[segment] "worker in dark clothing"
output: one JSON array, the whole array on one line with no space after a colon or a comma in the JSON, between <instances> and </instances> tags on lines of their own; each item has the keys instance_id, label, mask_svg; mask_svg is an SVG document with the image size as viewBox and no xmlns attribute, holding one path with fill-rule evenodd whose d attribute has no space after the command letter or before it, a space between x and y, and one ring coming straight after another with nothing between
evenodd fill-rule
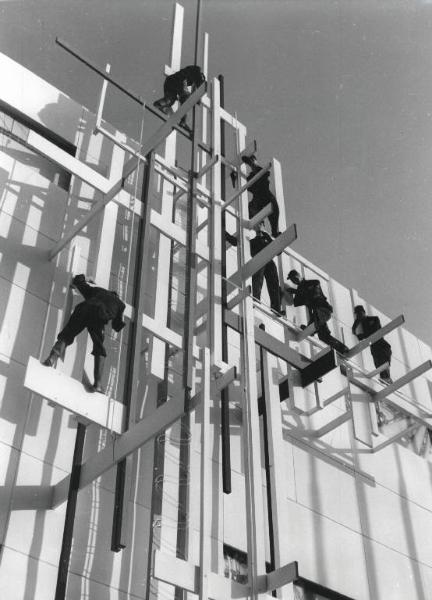
<instances>
[{"instance_id":1,"label":"worker in dark clothing","mask_svg":"<svg viewBox=\"0 0 432 600\"><path fill-rule=\"evenodd\" d=\"M42 364L55 368L59 357L62 356L67 346L73 343L76 336L82 331L87 328L93 343L94 367L94 390L102 393L101 383L103 371L103 365L106 352L104 345L104 327L110 321L114 330L118 332L126 325L122 318L125 305L114 291L109 291L99 287L89 285L84 275L80 274L73 278L71 287L77 288L85 300L76 306L67 323L57 337L57 341L53 347L48 357Z\"/></svg>"},{"instance_id":2,"label":"worker in dark clothing","mask_svg":"<svg viewBox=\"0 0 432 600\"><path fill-rule=\"evenodd\" d=\"M271 203L272 212L268 217L271 229L271 235L276 238L280 233L278 228L279 214L279 207L276 198L270 190L270 171L267 171L247 189L252 194L252 198L249 203L249 219L254 216L267 205ZM263 168L257 163L256 156L253 154L249 156L242 156L242 161L249 166L250 170L246 180L249 181ZM234 188L237 180L236 171L232 171L231 178Z\"/></svg>"},{"instance_id":3,"label":"worker in dark clothing","mask_svg":"<svg viewBox=\"0 0 432 600\"><path fill-rule=\"evenodd\" d=\"M288 279L298 286L294 288L287 286L284 289L294 295L294 306L306 306L310 316L310 320L308 324L314 323L318 338L333 348L341 354L345 354L349 350L347 346L332 336L327 324L327 322L330 318L333 311L332 307L323 293L319 280L308 280L301 278L300 274L295 270L291 270L288 275Z\"/></svg>"},{"instance_id":4,"label":"worker in dark clothing","mask_svg":"<svg viewBox=\"0 0 432 600\"><path fill-rule=\"evenodd\" d=\"M364 308L361 304L354 308L355 318L352 328L352 332L359 340L363 340L381 328L381 324L379 318L375 316L367 316ZM392 352L390 344L383 338L382 338L371 344L370 348L375 367L378 368L386 362L390 365ZM380 376L381 381L387 384L392 383L389 367L381 371Z\"/></svg>"},{"instance_id":5,"label":"worker in dark clothing","mask_svg":"<svg viewBox=\"0 0 432 600\"><path fill-rule=\"evenodd\" d=\"M189 65L173 74L166 77L164 84L164 97L154 102L154 106L166 114L171 114L171 107L177 99L182 105L192 93L205 82L205 77L201 70L198 66ZM186 122L186 115L181 120L179 124L186 129L191 131ZM191 92L189 91L188 86L191 86Z\"/></svg>"},{"instance_id":6,"label":"worker in dark clothing","mask_svg":"<svg viewBox=\"0 0 432 600\"><path fill-rule=\"evenodd\" d=\"M279 280L276 264L271 259L264 267L252 275L252 291L253 295L256 299L260 300L264 278L265 278L270 299L271 307L276 313L281 314L281 300ZM252 258L273 241L269 234L261 228L261 223L255 228L256 236L250 240L250 250ZM237 246L238 240L234 237L225 231L225 237L230 244Z\"/></svg>"}]
</instances>

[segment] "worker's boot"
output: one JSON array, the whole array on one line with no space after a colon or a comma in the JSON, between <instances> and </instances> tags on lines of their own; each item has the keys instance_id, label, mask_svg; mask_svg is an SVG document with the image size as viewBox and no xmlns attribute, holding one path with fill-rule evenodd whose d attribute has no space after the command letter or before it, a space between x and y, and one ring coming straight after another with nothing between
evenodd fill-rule
<instances>
[{"instance_id":1,"label":"worker's boot","mask_svg":"<svg viewBox=\"0 0 432 600\"><path fill-rule=\"evenodd\" d=\"M42 363L45 366L56 368L57 364L58 358L63 355L66 347L66 343L62 340L58 340L54 345L49 355Z\"/></svg>"},{"instance_id":2,"label":"worker's boot","mask_svg":"<svg viewBox=\"0 0 432 600\"><path fill-rule=\"evenodd\" d=\"M164 99L162 99L155 101L152 105L163 113L167 115L171 115L173 111L171 107Z\"/></svg>"},{"instance_id":3,"label":"worker's boot","mask_svg":"<svg viewBox=\"0 0 432 600\"><path fill-rule=\"evenodd\" d=\"M104 393L101 383L102 379L104 364L104 357L99 355L94 355L94 391L100 393Z\"/></svg>"}]
</instances>

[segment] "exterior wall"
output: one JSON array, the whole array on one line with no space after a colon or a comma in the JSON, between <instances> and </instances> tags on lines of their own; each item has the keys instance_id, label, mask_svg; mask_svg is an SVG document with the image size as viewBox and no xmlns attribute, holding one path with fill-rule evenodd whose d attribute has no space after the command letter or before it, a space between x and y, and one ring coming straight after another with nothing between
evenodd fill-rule
<instances>
[{"instance_id":1,"label":"exterior wall","mask_svg":"<svg viewBox=\"0 0 432 600\"><path fill-rule=\"evenodd\" d=\"M65 516L66 503L47 511L51 487L70 473L77 426L71 414L24 390L23 382L28 356L43 357L49 350L64 319L77 299L67 290L72 268L94 276L99 284L117 290L130 307L133 301L134 251L142 206L139 200L143 173L112 203L74 241L54 262L47 261L46 252L101 196L101 192L73 175L69 193L45 178L38 154L27 148L11 153L4 138L0 147L1 200L0 213L0 315L0 466L3 484L0 499L0 539L2 543L0 586L2 596L21 600L54 598ZM278 531L286 562L298 561L301 576L358 600L426 599L432 583L432 556L431 527L432 493L430 460L414 453L410 439L390 445L374 455L355 439L351 420L316 441L298 434L302 429L315 430L346 411L346 397L341 397L324 410L309 416L296 414L288 402L281 403L281 420L272 437L280 437L277 483L282 492L283 531ZM203 413L200 408L133 454L133 485L129 499L128 547L118 554L110 551L115 482L115 468L79 492L66 598L174 598L174 587L150 577L150 558L155 549L199 565L201 460ZM0 56L0 67L12 83L0 92L0 100L75 145L77 158L109 180L117 180L126 154L107 140L93 134L95 116L5 56ZM210 514L211 571L224 573L223 543L247 553L244 442L241 389L238 381L230 390L232 494L221 494L220 410L217 399L211 405L206 463L213 493L208 507ZM335 312L330 326L335 336L354 346L351 330L353 306L361 302L385 324L389 319L375 308L290 249L280 259L284 275L292 268L302 269L306 277L319 277ZM143 351L141 393L136 418L145 418L165 397L174 397L181 386L182 354L167 356L165 382L152 375L148 352ZM393 349L392 373L394 380L431 356L431 349L403 328L386 336ZM107 385L113 398L122 399L130 322L123 335L108 337ZM337 369L306 389L295 386L292 401L298 409L309 410L346 386L346 378ZM178 250L172 257L173 278L169 308L170 327L181 335L184 315L184 251ZM86 337L81 336L57 368L77 379L91 372ZM152 317L157 306L155 264L161 235L151 232L151 247L155 252L147 262L146 309ZM413 402L429 407L431 377L420 377L404 389ZM110 433L90 424L86 434L85 460L110 441ZM286 328L257 307L254 319L283 342ZM276 387L282 377L293 372L281 359L272 358L268 384ZM228 332L229 364L240 364L240 335ZM264 457L262 468L266 561L270 560ZM317 353L324 345L308 340L290 345L309 357ZM155 208L162 208L166 191L156 177L151 193ZM305 321L304 310L287 307L287 320L297 325ZM374 369L368 350L352 360L366 371ZM185 225L185 204L179 201L174 220L180 225ZM234 249L229 250L228 275L236 270ZM200 292L205 296L207 276L205 270L198 278ZM257 383L261 393L261 363L257 360ZM198 390L203 378L197 367L195 386ZM111 129L123 142L135 143ZM145 345L151 344L151 336L146 332ZM265 290L261 302L269 304Z\"/></svg>"}]
</instances>

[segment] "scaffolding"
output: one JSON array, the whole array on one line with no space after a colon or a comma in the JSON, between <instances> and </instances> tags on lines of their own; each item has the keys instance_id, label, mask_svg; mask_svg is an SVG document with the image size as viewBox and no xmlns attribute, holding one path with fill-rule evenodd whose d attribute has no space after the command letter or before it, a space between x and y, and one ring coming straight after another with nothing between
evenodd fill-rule
<instances>
[{"instance_id":1,"label":"scaffolding","mask_svg":"<svg viewBox=\"0 0 432 600\"><path fill-rule=\"evenodd\" d=\"M77 493L113 467L117 467L116 496L113 518L112 550L116 552L127 546L128 500L133 480L132 454L177 423L179 438L179 462L189 415L199 411L201 427L199 496L200 522L198 563L188 559L187 541L184 559L157 548L152 555L152 577L156 580L213 600L241 597L259 598L270 596L275 589L279 598L293 598L292 584L298 577L298 565L289 560L289 542L283 534L287 517L285 480L282 461L284 437L321 448L321 439L344 424L352 427L358 447L373 454L418 427L432 427L431 412L400 393L399 389L432 367L428 360L385 388L373 379L377 373L362 373L351 359L404 322L402 315L355 346L343 357L312 339L314 328L303 330L251 298L251 277L276 257L281 277L288 248L297 239L296 225L286 226L281 167L275 158L247 182L240 157L250 151L245 126L224 108L222 78L208 78L208 35L201 36L198 11L195 62L202 64L208 83L200 87L168 118L115 80L108 65L102 70L60 39L59 45L104 78L97 108L95 135L101 135L130 155L118 174L107 179L70 156L61 158L61 165L103 194L89 213L61 236L48 255L54 261L95 217L105 215L114 200L119 197L129 176L142 166L145 173L145 196L138 215L140 226L137 255L143 263L136 273L134 303L127 309L132 329L124 402L86 391L78 381L42 366L34 356L29 360L24 387L75 415L82 427L76 446L71 475L52 487L48 509L67 501L72 512ZM220 406L223 424L221 432L223 492L230 493L229 433L231 393L240 400L247 521L248 584L243 584L224 578L222 549L219 542L217 571L212 570L212 497L221 495L210 475L212 410ZM126 145L103 127L102 116L108 85L114 85L164 123L136 148ZM252 219L248 218L248 188L270 169L281 214L281 235L253 258L249 249L250 230L271 213L269 205ZM157 383L166 381L168 364L180 371L181 389L138 419L137 407L146 384L141 374L143 353L147 356L148 378ZM265 414L266 445L269 457L269 509L272 515L273 558L270 572L266 571L260 428L259 418ZM414 420L405 431L390 438L380 435L373 404L384 399ZM298 391L315 385L331 372L338 372L344 382L340 390L309 408L297 406ZM170 294L173 276L173 261L184 273L183 332L170 322ZM183 7L175 4L170 65L165 66L165 75L180 69L183 28ZM106 446L82 462L85 428L90 422L110 433ZM163 500L160 537L167 547L176 547L179 538L165 524L171 509ZM155 239L156 288L152 304L145 294L151 251ZM72 530L60 561L61 578L56 599L64 598ZM228 220L239 242L227 265L224 232ZM190 160L187 170L177 164L179 134L190 144ZM225 179L230 170L238 172L237 189L227 198ZM236 139L235 154L226 157L225 130L229 127ZM238 363L228 350L227 335L238 336L240 354ZM35 135L26 142L51 157L55 154ZM178 125L187 113L192 114L192 135ZM301 423L284 429L286 412L299 418ZM343 401L345 410L335 416L332 409L337 401ZM157 185L161 191L161 204L155 203L152 190ZM317 428L304 426L310 417L319 418ZM300 352L300 345L311 344L312 353ZM168 468L158 485L170 477ZM256 364L260 364L261 380L257 377ZM197 284L204 276L206 288ZM178 260L179 254L185 257L183 265ZM340 459L345 468L353 468ZM99 276L98 283L108 284Z\"/></svg>"}]
</instances>

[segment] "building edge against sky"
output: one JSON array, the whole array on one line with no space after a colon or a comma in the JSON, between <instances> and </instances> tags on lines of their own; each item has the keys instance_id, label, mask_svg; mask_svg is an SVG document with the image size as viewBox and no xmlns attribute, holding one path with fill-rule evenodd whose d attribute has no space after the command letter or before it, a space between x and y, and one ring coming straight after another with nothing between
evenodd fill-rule
<instances>
[{"instance_id":1,"label":"building edge against sky","mask_svg":"<svg viewBox=\"0 0 432 600\"><path fill-rule=\"evenodd\" d=\"M298 325L306 319L302 310L287 306L287 320L276 320L269 310L248 300L229 311L243 319L250 343L246 352L243 332L228 329L226 364L237 367L237 379L229 385L229 419L231 494L222 493L220 390L201 394L209 400L187 412L132 453L126 471L130 476L120 538L113 531L114 507L119 491L117 468L113 466L80 490L66 502L78 427L72 411L23 387L29 357L42 358L77 299L69 289L70 273L87 272L100 285L116 290L127 304L127 326L122 335L109 333L105 383L110 402L105 425L96 424L94 414L87 414L85 437L81 462L89 464L104 447L117 451L115 413L129 389L131 347L138 343L134 315L147 315L134 363L138 372L135 411L129 418L129 429L176 399L183 386L183 352L180 344L187 301L185 294L186 254L180 240L187 225L185 194L173 205L173 176L179 192L182 167L188 170L189 144L176 132L159 145L150 165L151 181L142 163L126 181L118 195L51 262L47 256L61 236L83 218L119 178L129 157L124 148L139 149L140 144L101 121L108 134L94 133L98 117L2 54L0 66L6 84L0 92L1 130L0 292L3 318L0 333L1 392L0 407L0 463L2 468L0 592L6 597L26 600L58 597L74 598L175 598L184 590L213 598L266 595L276 588L280 598L306 598L307 580L321 586L321 597L363 599L427 598L432 585L432 485L427 432L431 377L428 371L387 396L387 424L378 430L370 394L383 394L383 385L364 376L374 368L368 349L356 355L345 370L338 367L304 388L299 384L296 367L268 349L275 343L259 335L257 324L264 324L266 334L303 356L315 358L324 345L310 338L301 340ZM197 320L194 341L193 392L225 376L224 365L209 362L215 354L217 277L204 258L197 272L197 301L207 308ZM362 303L386 325L390 319L289 248L277 260L281 276L296 267L308 277L318 277L334 308L333 333L351 347L357 343L351 333L354 305ZM386 336L393 348L392 375L396 381L432 357L430 348L400 326ZM72 378L80 383L91 370L88 340L82 335L55 372L47 371L45 386L54 381L61 396ZM199 127L208 144L218 143L214 112L217 101L217 81L211 81L199 110L208 113ZM201 182L198 221L210 220L206 187L220 195L221 165L218 161ZM285 573L277 570L296 561L300 578L280 586ZM211 234L201 227L197 254L209 252ZM145 117L141 140L149 139L161 124ZM152 210L164 216L162 224L152 212L150 228L142 198L146 189ZM227 277L237 271L237 251L227 251ZM246 129L226 113L226 120L246 144ZM271 168L279 201L283 197L276 160ZM80 385L73 391L89 404L99 402ZM255 373L241 374L247 352ZM114 539L126 546L119 552L110 551ZM235 216L228 215L227 228L235 230ZM201 351L210 338L211 357ZM249 406L244 399L245 382L249 385ZM280 403L284 380L289 392ZM172 55L172 69L181 55ZM165 234L169 222L172 238Z\"/></svg>"}]
</instances>

